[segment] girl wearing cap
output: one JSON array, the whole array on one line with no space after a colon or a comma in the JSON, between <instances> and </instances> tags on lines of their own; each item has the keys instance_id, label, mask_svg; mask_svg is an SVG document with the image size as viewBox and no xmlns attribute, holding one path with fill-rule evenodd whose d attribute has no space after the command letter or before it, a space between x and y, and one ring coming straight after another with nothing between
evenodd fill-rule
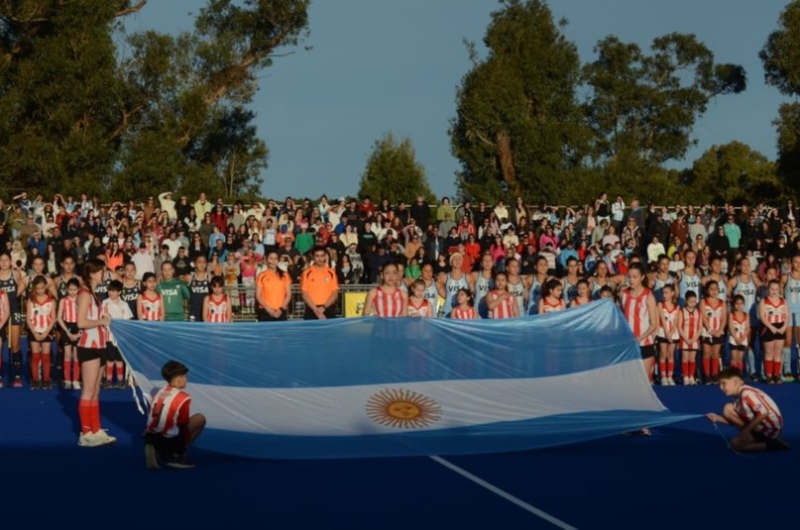
<instances>
[{"instance_id":1,"label":"girl wearing cap","mask_svg":"<svg viewBox=\"0 0 800 530\"><path fill-rule=\"evenodd\" d=\"M474 288L467 275L462 271L463 257L459 252L454 252L449 259L450 271L442 276L438 284L440 294L445 300L445 311L454 308L458 305L457 294L460 289L467 289L472 293Z\"/></svg>"}]
</instances>

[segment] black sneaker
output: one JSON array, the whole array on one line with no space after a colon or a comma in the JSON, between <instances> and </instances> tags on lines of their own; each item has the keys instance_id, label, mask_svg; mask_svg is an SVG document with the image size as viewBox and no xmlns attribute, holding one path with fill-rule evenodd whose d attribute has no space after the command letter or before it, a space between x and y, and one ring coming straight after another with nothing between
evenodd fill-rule
<instances>
[{"instance_id":1,"label":"black sneaker","mask_svg":"<svg viewBox=\"0 0 800 530\"><path fill-rule=\"evenodd\" d=\"M30 389L33 390L41 390L42 388L42 383L39 381L31 381L30 385Z\"/></svg>"},{"instance_id":2,"label":"black sneaker","mask_svg":"<svg viewBox=\"0 0 800 530\"><path fill-rule=\"evenodd\" d=\"M195 467L195 464L187 459L185 455L174 455L169 458L166 464L169 467L179 469L191 469Z\"/></svg>"},{"instance_id":3,"label":"black sneaker","mask_svg":"<svg viewBox=\"0 0 800 530\"><path fill-rule=\"evenodd\" d=\"M776 438L767 442L767 450L772 451L783 451L790 450L791 446L787 442L780 438Z\"/></svg>"}]
</instances>

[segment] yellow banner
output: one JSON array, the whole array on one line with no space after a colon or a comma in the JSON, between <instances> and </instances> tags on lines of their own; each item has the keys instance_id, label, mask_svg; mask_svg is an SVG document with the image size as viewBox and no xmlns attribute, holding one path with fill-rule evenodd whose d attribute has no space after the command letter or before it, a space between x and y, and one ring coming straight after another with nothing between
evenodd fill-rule
<instances>
[{"instance_id":1,"label":"yellow banner","mask_svg":"<svg viewBox=\"0 0 800 530\"><path fill-rule=\"evenodd\" d=\"M362 316L364 304L366 299L367 293L366 291L362 292L348 292L344 293L344 317L358 317Z\"/></svg>"}]
</instances>

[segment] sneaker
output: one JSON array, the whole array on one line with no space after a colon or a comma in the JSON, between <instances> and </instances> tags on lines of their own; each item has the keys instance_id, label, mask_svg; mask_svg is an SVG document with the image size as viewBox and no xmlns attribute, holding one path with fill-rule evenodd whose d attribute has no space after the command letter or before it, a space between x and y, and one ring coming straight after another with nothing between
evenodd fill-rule
<instances>
[{"instance_id":1,"label":"sneaker","mask_svg":"<svg viewBox=\"0 0 800 530\"><path fill-rule=\"evenodd\" d=\"M23 386L22 378L20 376L16 376L14 379L13 384L13 388L22 388Z\"/></svg>"},{"instance_id":2,"label":"sneaker","mask_svg":"<svg viewBox=\"0 0 800 530\"><path fill-rule=\"evenodd\" d=\"M789 373L782 375L782 381L785 383L790 383L795 382L795 378L793 374Z\"/></svg>"},{"instance_id":3,"label":"sneaker","mask_svg":"<svg viewBox=\"0 0 800 530\"><path fill-rule=\"evenodd\" d=\"M0 388L3 388L4 386L4 384L2 378L0 378Z\"/></svg>"},{"instance_id":4,"label":"sneaker","mask_svg":"<svg viewBox=\"0 0 800 530\"><path fill-rule=\"evenodd\" d=\"M71 381L64 381L63 384L63 388L68 390L73 388L73 382Z\"/></svg>"},{"instance_id":5,"label":"sneaker","mask_svg":"<svg viewBox=\"0 0 800 530\"><path fill-rule=\"evenodd\" d=\"M42 389L45 390L52 390L53 386L53 385L52 381L45 381L42 385Z\"/></svg>"},{"instance_id":6,"label":"sneaker","mask_svg":"<svg viewBox=\"0 0 800 530\"><path fill-rule=\"evenodd\" d=\"M101 429L93 434L96 439L99 440L101 445L113 444L117 442L116 438L107 434L106 430Z\"/></svg>"},{"instance_id":7,"label":"sneaker","mask_svg":"<svg viewBox=\"0 0 800 530\"><path fill-rule=\"evenodd\" d=\"M81 383L78 381L73 381L72 384L72 389L77 390L81 390Z\"/></svg>"},{"instance_id":8,"label":"sneaker","mask_svg":"<svg viewBox=\"0 0 800 530\"><path fill-rule=\"evenodd\" d=\"M772 451L783 451L790 450L791 446L781 438L776 438L767 442L767 450Z\"/></svg>"},{"instance_id":9,"label":"sneaker","mask_svg":"<svg viewBox=\"0 0 800 530\"><path fill-rule=\"evenodd\" d=\"M78 445L82 447L96 447L101 446L106 444L96 437L95 433L82 433L79 438Z\"/></svg>"},{"instance_id":10,"label":"sneaker","mask_svg":"<svg viewBox=\"0 0 800 530\"><path fill-rule=\"evenodd\" d=\"M146 464L146 468L150 470L156 470L160 469L160 464L159 466L157 454L155 448L152 444L146 444L144 448L145 450Z\"/></svg>"},{"instance_id":11,"label":"sneaker","mask_svg":"<svg viewBox=\"0 0 800 530\"><path fill-rule=\"evenodd\" d=\"M187 459L184 455L174 455L169 458L166 465L169 467L179 469L190 469L195 467L195 464Z\"/></svg>"},{"instance_id":12,"label":"sneaker","mask_svg":"<svg viewBox=\"0 0 800 530\"><path fill-rule=\"evenodd\" d=\"M118 382L116 388L123 390L124 390L127 388L128 388L127 382L123 380Z\"/></svg>"}]
</instances>

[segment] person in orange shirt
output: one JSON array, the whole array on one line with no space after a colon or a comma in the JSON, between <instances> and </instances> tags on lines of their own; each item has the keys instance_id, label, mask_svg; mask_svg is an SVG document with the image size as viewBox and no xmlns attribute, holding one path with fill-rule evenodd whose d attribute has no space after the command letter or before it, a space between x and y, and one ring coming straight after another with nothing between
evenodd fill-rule
<instances>
[{"instance_id":1,"label":"person in orange shirt","mask_svg":"<svg viewBox=\"0 0 800 530\"><path fill-rule=\"evenodd\" d=\"M290 275L278 267L279 258L277 252L271 251L266 257L267 268L257 276L255 285L256 291L256 298L258 305L256 318L260 321L282 321L288 319L288 310L291 299L291 289L292 281Z\"/></svg>"},{"instance_id":2,"label":"person in orange shirt","mask_svg":"<svg viewBox=\"0 0 800 530\"><path fill-rule=\"evenodd\" d=\"M339 292L339 287L336 272L329 265L329 254L323 246L315 246L312 250L313 264L302 272L300 280L303 299L306 305L304 320L325 319L335 317L335 307Z\"/></svg>"}]
</instances>

